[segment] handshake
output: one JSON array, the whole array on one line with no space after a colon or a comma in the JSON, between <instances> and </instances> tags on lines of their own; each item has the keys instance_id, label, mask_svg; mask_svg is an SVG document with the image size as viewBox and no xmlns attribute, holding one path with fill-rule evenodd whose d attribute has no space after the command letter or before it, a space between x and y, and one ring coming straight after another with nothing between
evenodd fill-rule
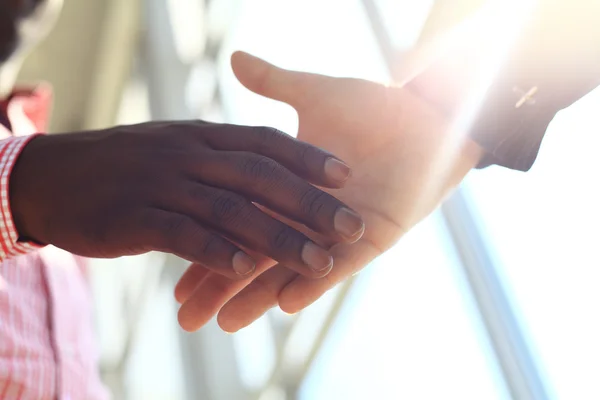
<instances>
[{"instance_id":1,"label":"handshake","mask_svg":"<svg viewBox=\"0 0 600 400\"><path fill-rule=\"evenodd\" d=\"M316 182L324 191L295 199L307 213L301 218L282 209L267 209L266 202L258 205L263 211L305 235L328 252L333 262L319 274L309 273L288 261L251 252L257 266L252 276L233 281L202 262L192 264L178 282L175 291L177 301L182 304L178 316L181 327L189 331L197 330L218 313L218 324L227 332L234 332L250 324L271 308L278 305L285 312L296 313L309 305L338 283L356 273L392 246L419 221L430 213L479 161L482 150L461 132L455 132L450 120L408 89L385 86L357 79L343 79L280 69L248 54L236 53L232 58L233 69L239 81L250 90L263 96L289 104L297 111L299 118L298 139L339 157L330 167L337 180ZM310 160L305 156L304 160L316 166L322 165L317 158ZM321 224L318 220L322 214L329 216ZM330 195L344 203L330 202ZM267 235L257 228L256 234ZM338 218L344 228L338 229ZM339 210L352 210L340 215ZM329 229L332 222L337 231ZM332 214L336 206L339 214Z\"/></svg>"},{"instance_id":2,"label":"handshake","mask_svg":"<svg viewBox=\"0 0 600 400\"><path fill-rule=\"evenodd\" d=\"M360 270L393 245L420 220L431 212L479 160L481 149L452 127L450 119L408 88L385 86L357 79L342 79L280 69L243 52L232 56L233 70L242 84L257 94L289 104L299 115L298 140L272 129L194 122L156 122L83 133L34 137L25 147L10 176L10 201L12 214L20 240L53 245L81 256L105 258L138 254L154 250L172 253L193 262L175 287L175 297L181 305L178 317L180 325L187 331L197 330L217 314L220 327L231 333L245 327L277 304L286 312L295 313L312 303L336 284Z\"/></svg>"}]
</instances>

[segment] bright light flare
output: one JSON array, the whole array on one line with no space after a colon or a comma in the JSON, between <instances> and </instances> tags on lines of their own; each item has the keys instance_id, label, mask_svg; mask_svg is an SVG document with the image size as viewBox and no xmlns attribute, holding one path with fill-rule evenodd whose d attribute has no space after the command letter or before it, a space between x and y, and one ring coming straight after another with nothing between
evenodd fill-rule
<instances>
[{"instance_id":1,"label":"bright light flare","mask_svg":"<svg viewBox=\"0 0 600 400\"><path fill-rule=\"evenodd\" d=\"M442 189L449 190L460 181L470 168L465 158L472 157L466 150L467 142L472 150L475 146L466 140L466 136L485 98L485 95L527 22L536 1L532 0L490 1L463 23L424 46L415 50L411 58L403 67L401 84L414 89L426 99L446 110L452 110L448 131L440 133L440 142L431 145L436 147L429 174L422 192L423 200Z\"/></svg>"}]
</instances>

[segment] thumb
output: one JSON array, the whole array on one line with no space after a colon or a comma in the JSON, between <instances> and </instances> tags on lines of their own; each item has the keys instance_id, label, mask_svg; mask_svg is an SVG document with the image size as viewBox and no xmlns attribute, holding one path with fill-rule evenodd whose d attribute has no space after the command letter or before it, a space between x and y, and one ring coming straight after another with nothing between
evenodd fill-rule
<instances>
[{"instance_id":1,"label":"thumb","mask_svg":"<svg viewBox=\"0 0 600 400\"><path fill-rule=\"evenodd\" d=\"M324 77L318 75L301 72L286 70L275 66L261 59L244 52L238 51L233 54L231 58L232 69L237 79L248 89L257 94L279 101L284 102L297 109L302 108L307 102L309 93L317 88L320 80Z\"/></svg>"}]
</instances>

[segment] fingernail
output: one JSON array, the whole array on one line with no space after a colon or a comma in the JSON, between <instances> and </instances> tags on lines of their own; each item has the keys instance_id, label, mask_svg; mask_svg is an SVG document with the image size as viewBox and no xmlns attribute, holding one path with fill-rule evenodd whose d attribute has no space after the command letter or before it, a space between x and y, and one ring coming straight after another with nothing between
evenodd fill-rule
<instances>
[{"instance_id":1,"label":"fingernail","mask_svg":"<svg viewBox=\"0 0 600 400\"><path fill-rule=\"evenodd\" d=\"M351 171L350 167L341 161L335 158L331 157L326 160L324 169L327 176L331 179L340 182L344 182L350 177Z\"/></svg>"},{"instance_id":2,"label":"fingernail","mask_svg":"<svg viewBox=\"0 0 600 400\"><path fill-rule=\"evenodd\" d=\"M322 272L330 268L333 263L333 259L329 253L325 250L319 247L315 244L311 242L306 242L303 248L302 253L302 259L313 271L318 272Z\"/></svg>"},{"instance_id":3,"label":"fingernail","mask_svg":"<svg viewBox=\"0 0 600 400\"><path fill-rule=\"evenodd\" d=\"M359 239L362 235L364 233L365 227L363 220L358 214L351 210L345 207L339 209L336 213L334 219L334 228L339 234L355 241Z\"/></svg>"},{"instance_id":4,"label":"fingernail","mask_svg":"<svg viewBox=\"0 0 600 400\"><path fill-rule=\"evenodd\" d=\"M232 260L233 268L236 273L240 276L244 277L249 275L253 273L255 269L255 261L243 252L239 251L239 252L235 253Z\"/></svg>"}]
</instances>

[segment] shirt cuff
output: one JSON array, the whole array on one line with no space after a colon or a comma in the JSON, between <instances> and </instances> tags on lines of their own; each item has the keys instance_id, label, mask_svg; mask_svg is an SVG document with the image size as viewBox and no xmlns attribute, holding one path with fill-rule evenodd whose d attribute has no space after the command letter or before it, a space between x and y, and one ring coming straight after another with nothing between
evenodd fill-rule
<instances>
[{"instance_id":1,"label":"shirt cuff","mask_svg":"<svg viewBox=\"0 0 600 400\"><path fill-rule=\"evenodd\" d=\"M27 143L32 139L41 134L37 134L28 136L8 138L0 141L0 261L37 250L45 246L30 242L19 241L19 236L16 229L12 215L9 198L9 187L10 175L18 157Z\"/></svg>"}]
</instances>

